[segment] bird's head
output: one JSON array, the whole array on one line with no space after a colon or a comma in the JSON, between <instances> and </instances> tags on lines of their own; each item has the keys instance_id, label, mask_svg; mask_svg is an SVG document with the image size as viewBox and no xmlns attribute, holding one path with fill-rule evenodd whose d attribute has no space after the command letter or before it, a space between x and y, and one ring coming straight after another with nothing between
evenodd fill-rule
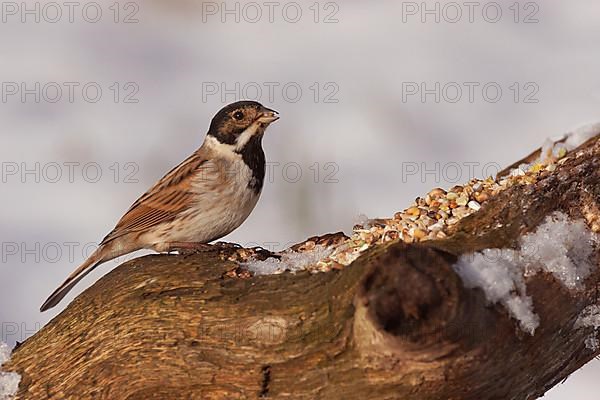
<instances>
[{"instance_id":1,"label":"bird's head","mask_svg":"<svg viewBox=\"0 0 600 400\"><path fill-rule=\"evenodd\" d=\"M276 111L267 108L255 101L239 101L228 105L221 109L213 118L207 135L215 138L219 143L234 146L236 150L240 150L253 138L261 138L267 126L279 118Z\"/></svg>"}]
</instances>

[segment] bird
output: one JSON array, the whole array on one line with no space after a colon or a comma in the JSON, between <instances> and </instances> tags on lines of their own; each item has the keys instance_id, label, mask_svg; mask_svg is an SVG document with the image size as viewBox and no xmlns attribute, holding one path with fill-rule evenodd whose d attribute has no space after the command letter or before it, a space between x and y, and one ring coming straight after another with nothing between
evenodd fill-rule
<instances>
[{"instance_id":1,"label":"bird","mask_svg":"<svg viewBox=\"0 0 600 400\"><path fill-rule=\"evenodd\" d=\"M147 249L161 253L199 248L232 232L246 220L257 203L262 190L265 174L266 160L262 145L263 136L267 127L279 118L279 113L256 102L247 100L233 103L222 108L213 118L201 147L169 172L132 204L113 229L101 242L98 247L49 297L40 308L41 312L56 306L76 284L99 265L118 257L138 250Z\"/></svg>"}]
</instances>

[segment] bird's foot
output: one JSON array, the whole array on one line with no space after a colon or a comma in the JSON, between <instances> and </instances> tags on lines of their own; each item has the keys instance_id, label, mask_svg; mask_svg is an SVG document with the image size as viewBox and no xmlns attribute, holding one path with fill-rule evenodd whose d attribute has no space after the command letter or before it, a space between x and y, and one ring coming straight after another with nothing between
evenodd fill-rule
<instances>
[{"instance_id":1,"label":"bird's foot","mask_svg":"<svg viewBox=\"0 0 600 400\"><path fill-rule=\"evenodd\" d=\"M171 253L177 251L179 254L184 255L213 251L215 249L210 244L195 242L171 242L164 245L166 253Z\"/></svg>"},{"instance_id":2,"label":"bird's foot","mask_svg":"<svg viewBox=\"0 0 600 400\"><path fill-rule=\"evenodd\" d=\"M239 249L242 247L239 245L234 243L222 242L217 242L212 245L211 244L195 242L170 242L165 245L166 252L170 253L176 251L180 254L184 255L207 252L214 251L234 251Z\"/></svg>"},{"instance_id":3,"label":"bird's foot","mask_svg":"<svg viewBox=\"0 0 600 400\"><path fill-rule=\"evenodd\" d=\"M236 243L224 242L219 241L214 243L214 246L219 248L221 250L237 250L242 248L242 246Z\"/></svg>"}]
</instances>

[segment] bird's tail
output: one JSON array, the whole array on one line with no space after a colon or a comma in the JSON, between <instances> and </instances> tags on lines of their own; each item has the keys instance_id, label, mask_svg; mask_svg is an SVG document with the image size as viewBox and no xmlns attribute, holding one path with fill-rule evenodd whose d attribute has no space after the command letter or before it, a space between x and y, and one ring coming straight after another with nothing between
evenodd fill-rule
<instances>
[{"instance_id":1,"label":"bird's tail","mask_svg":"<svg viewBox=\"0 0 600 400\"><path fill-rule=\"evenodd\" d=\"M99 265L129 252L130 251L115 251L113 243L101 245L95 252L91 254L87 260L72 273L68 277L48 298L40 308L40 311L43 312L57 305L68 293L74 286Z\"/></svg>"}]
</instances>

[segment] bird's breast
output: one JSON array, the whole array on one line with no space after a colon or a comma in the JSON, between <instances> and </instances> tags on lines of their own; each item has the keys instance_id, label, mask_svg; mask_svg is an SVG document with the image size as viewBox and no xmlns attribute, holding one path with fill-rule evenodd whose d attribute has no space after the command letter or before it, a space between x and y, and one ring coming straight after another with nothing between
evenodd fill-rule
<instances>
[{"instance_id":1,"label":"bird's breast","mask_svg":"<svg viewBox=\"0 0 600 400\"><path fill-rule=\"evenodd\" d=\"M241 158L230 160L208 161L212 164L205 172L205 176L201 176L192 183L192 189L195 193L196 200L185 215L189 222L185 224L194 227L190 232L184 232L185 241L207 242L223 237L241 225L248 217L259 199L262 187L262 179L259 185L252 170Z\"/></svg>"}]
</instances>

